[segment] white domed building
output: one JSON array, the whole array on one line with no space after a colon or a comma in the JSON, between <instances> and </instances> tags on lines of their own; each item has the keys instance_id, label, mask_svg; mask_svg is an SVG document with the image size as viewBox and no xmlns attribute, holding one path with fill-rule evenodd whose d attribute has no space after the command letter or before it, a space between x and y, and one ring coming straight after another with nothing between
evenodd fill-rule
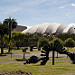
<instances>
[{"instance_id":1,"label":"white domed building","mask_svg":"<svg viewBox=\"0 0 75 75\"><path fill-rule=\"evenodd\" d=\"M36 33L43 34L47 33L51 34L60 33L64 33L75 34L75 30L74 27L66 26L65 24L51 23L45 23L41 24L38 24L30 28L23 31L21 32L23 33L27 33L32 34Z\"/></svg>"}]
</instances>

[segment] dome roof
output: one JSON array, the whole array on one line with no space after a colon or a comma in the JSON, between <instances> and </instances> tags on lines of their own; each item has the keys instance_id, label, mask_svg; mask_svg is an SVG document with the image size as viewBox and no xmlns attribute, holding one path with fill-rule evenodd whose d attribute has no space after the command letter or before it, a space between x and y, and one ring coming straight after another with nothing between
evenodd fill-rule
<instances>
[{"instance_id":1,"label":"dome roof","mask_svg":"<svg viewBox=\"0 0 75 75\"><path fill-rule=\"evenodd\" d=\"M34 26L29 29L27 29L21 32L23 33L27 33L31 34L38 33L42 34L47 33L51 34L54 33L66 33L75 34L75 29L72 27L66 26L65 24L51 23L42 23L44 24L39 24Z\"/></svg>"}]
</instances>

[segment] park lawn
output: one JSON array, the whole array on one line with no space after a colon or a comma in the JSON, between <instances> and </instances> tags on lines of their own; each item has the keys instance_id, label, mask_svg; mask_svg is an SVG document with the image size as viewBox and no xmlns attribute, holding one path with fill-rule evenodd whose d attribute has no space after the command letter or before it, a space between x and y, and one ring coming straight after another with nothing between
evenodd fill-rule
<instances>
[{"instance_id":1,"label":"park lawn","mask_svg":"<svg viewBox=\"0 0 75 75\"><path fill-rule=\"evenodd\" d=\"M45 64L47 65L42 66L38 64L40 64L40 62L35 64L28 64L24 65L23 62L13 63L0 63L0 71L5 70L10 71L17 70L21 70L29 72L33 73L31 74L34 75L75 75L75 64L71 64L71 61L67 62L69 61L55 62L55 65L52 65L52 62L49 61Z\"/></svg>"},{"instance_id":2,"label":"park lawn","mask_svg":"<svg viewBox=\"0 0 75 75\"><path fill-rule=\"evenodd\" d=\"M52 62L50 61L47 62L45 66L37 65L41 63L32 64L28 64L24 65L23 62L11 63L0 63L0 69L1 71L4 70L10 71L15 70L20 70L27 71L32 73L32 75L75 75L75 64L70 64L73 62L69 61L70 59L66 57L62 58L56 58L54 59L59 61L55 61L55 65L52 65ZM18 58L13 59L15 58L10 59L12 58L0 58L0 61L14 61ZM75 53L75 46L74 48L70 48L70 52L74 51ZM15 52L20 50L14 50L16 51L12 51ZM35 48L35 50L33 52L37 51L38 52ZM28 51L27 51L28 53L30 52ZM50 60L52 60L51 57Z\"/></svg>"},{"instance_id":3,"label":"park lawn","mask_svg":"<svg viewBox=\"0 0 75 75\"><path fill-rule=\"evenodd\" d=\"M17 59L14 58L10 59L12 58L0 58L0 61L15 61Z\"/></svg>"},{"instance_id":4,"label":"park lawn","mask_svg":"<svg viewBox=\"0 0 75 75\"><path fill-rule=\"evenodd\" d=\"M70 52L75 52L75 47L71 48L68 48L66 47L64 48Z\"/></svg>"}]
</instances>

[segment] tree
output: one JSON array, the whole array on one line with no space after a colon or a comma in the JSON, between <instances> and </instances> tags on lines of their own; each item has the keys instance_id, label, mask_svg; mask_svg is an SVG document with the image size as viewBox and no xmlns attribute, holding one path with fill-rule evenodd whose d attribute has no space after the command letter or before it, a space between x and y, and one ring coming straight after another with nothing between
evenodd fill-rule
<instances>
[{"instance_id":1,"label":"tree","mask_svg":"<svg viewBox=\"0 0 75 75\"><path fill-rule=\"evenodd\" d=\"M56 38L51 42L53 43L57 43L63 45L63 41L61 39L57 38ZM57 59L58 57L58 51L57 53Z\"/></svg>"},{"instance_id":2,"label":"tree","mask_svg":"<svg viewBox=\"0 0 75 75\"><path fill-rule=\"evenodd\" d=\"M9 35L5 34L3 38L5 48L6 47L8 47L9 41Z\"/></svg>"},{"instance_id":3,"label":"tree","mask_svg":"<svg viewBox=\"0 0 75 75\"><path fill-rule=\"evenodd\" d=\"M61 39L57 38L56 38L51 42L55 43L53 42L58 43L59 43L63 45L63 41Z\"/></svg>"},{"instance_id":4,"label":"tree","mask_svg":"<svg viewBox=\"0 0 75 75\"><path fill-rule=\"evenodd\" d=\"M1 41L1 54L3 54L3 36L6 34L8 34L9 30L7 25L5 24L0 23L0 29Z\"/></svg>"},{"instance_id":5,"label":"tree","mask_svg":"<svg viewBox=\"0 0 75 75\"><path fill-rule=\"evenodd\" d=\"M17 23L15 20L16 19L13 19L9 17L10 18L5 19L3 23L4 24L8 25L9 31L9 43L11 39L11 32L15 27L16 29ZM10 45L9 47L9 53L10 51Z\"/></svg>"},{"instance_id":6,"label":"tree","mask_svg":"<svg viewBox=\"0 0 75 75\"><path fill-rule=\"evenodd\" d=\"M75 47L75 41L71 38L69 38L65 40L65 44L63 44L67 47L68 51L70 47Z\"/></svg>"},{"instance_id":7,"label":"tree","mask_svg":"<svg viewBox=\"0 0 75 75\"><path fill-rule=\"evenodd\" d=\"M22 33L18 32L12 32L12 40L15 45L16 45L17 49L19 49L20 43L20 34Z\"/></svg>"},{"instance_id":8,"label":"tree","mask_svg":"<svg viewBox=\"0 0 75 75\"><path fill-rule=\"evenodd\" d=\"M74 47L75 45L75 41L71 38L69 38L65 40L65 46L68 47Z\"/></svg>"},{"instance_id":9,"label":"tree","mask_svg":"<svg viewBox=\"0 0 75 75\"><path fill-rule=\"evenodd\" d=\"M38 49L39 49L45 45L46 44L48 44L48 39L44 37L41 37L38 41L37 45Z\"/></svg>"},{"instance_id":10,"label":"tree","mask_svg":"<svg viewBox=\"0 0 75 75\"><path fill-rule=\"evenodd\" d=\"M55 36L58 38L59 38L64 41L69 38L72 38L75 42L75 34L70 34L66 33L68 34L59 34Z\"/></svg>"}]
</instances>

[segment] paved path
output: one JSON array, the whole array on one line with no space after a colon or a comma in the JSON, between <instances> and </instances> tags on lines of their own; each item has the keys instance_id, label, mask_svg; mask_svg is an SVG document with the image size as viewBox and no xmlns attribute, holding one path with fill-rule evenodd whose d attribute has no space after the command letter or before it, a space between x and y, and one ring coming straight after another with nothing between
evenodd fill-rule
<instances>
[{"instance_id":1,"label":"paved path","mask_svg":"<svg viewBox=\"0 0 75 75\"><path fill-rule=\"evenodd\" d=\"M25 53L25 57L28 58L33 55L35 55L39 57L42 57L40 56L41 52L31 52L29 53ZM23 54L20 50L19 53L17 52L12 53L12 58L23 58ZM0 54L0 58L11 58L11 54L5 54L1 56ZM58 54L59 57L67 57L67 55L65 54ZM49 57L52 57L52 52L50 52L49 55ZM55 57L57 57L57 52L55 52ZM20 54L20 52L21 52L21 53Z\"/></svg>"},{"instance_id":2,"label":"paved path","mask_svg":"<svg viewBox=\"0 0 75 75\"><path fill-rule=\"evenodd\" d=\"M16 59L23 58L23 54L20 50L19 52L16 52L12 53L12 58L18 58ZM25 53L25 58L29 58L30 56L35 55L39 57L42 57L40 56L41 52L31 52L29 53ZM11 63L20 62L24 62L22 61L18 61L15 60L11 61L0 61L0 63ZM2 56L0 54L0 58L11 58L11 54L6 54ZM67 57L67 55L63 54L58 54L59 57ZM52 52L50 52L49 57L52 57ZM55 57L57 57L57 52L55 52ZM20 52L21 52L21 53L20 54Z\"/></svg>"}]
</instances>

